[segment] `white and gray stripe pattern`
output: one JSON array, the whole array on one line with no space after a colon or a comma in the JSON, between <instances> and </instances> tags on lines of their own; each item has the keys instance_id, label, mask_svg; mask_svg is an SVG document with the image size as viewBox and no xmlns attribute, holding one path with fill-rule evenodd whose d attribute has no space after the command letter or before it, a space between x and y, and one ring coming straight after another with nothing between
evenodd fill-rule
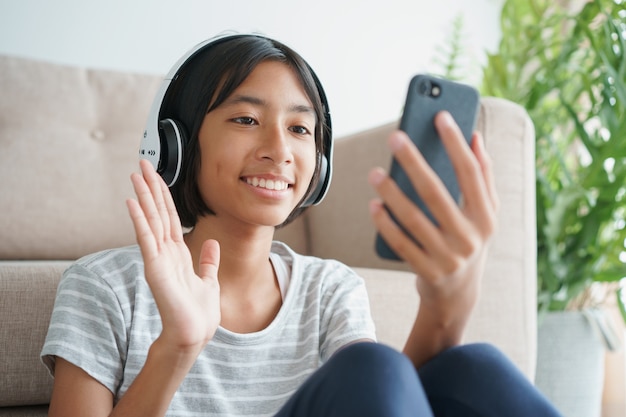
<instances>
[{"instance_id":1,"label":"white and gray stripe pattern","mask_svg":"<svg viewBox=\"0 0 626 417\"><path fill-rule=\"evenodd\" d=\"M288 290L278 315L268 327L256 333L237 334L220 327L213 339L206 347L180 387L170 406L167 416L270 416L275 414L307 377L342 346L359 339L375 339L364 282L352 270L339 262L298 255L282 243L275 242L272 250L284 264L274 269L290 272ZM143 275L143 262L137 245L97 253L81 259L66 272L60 284L48 334L42 353L43 362L54 372L54 356L60 356L80 367L111 390L117 400L123 396L144 364L149 347L161 332L161 322L155 302Z\"/></svg>"}]
</instances>

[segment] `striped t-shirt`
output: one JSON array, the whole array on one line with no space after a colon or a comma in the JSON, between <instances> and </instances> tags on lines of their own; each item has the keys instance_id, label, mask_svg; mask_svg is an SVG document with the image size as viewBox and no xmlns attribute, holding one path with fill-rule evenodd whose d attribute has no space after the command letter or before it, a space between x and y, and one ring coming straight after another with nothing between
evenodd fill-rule
<instances>
[{"instance_id":1,"label":"striped t-shirt","mask_svg":"<svg viewBox=\"0 0 626 417\"><path fill-rule=\"evenodd\" d=\"M238 334L219 327L214 337L206 346L173 398L167 416L270 416L276 413L308 376L342 346L359 339L376 339L363 280L345 265L336 261L298 255L282 243L274 242L272 248L274 265L279 259L284 264L275 271L287 271L289 286L280 311L268 327L256 333ZM93 254L79 260L66 271L60 283L47 337L41 355L44 363L54 374L54 357L59 356L81 368L113 392L117 402L127 391L145 362L149 347L160 334L162 328L160 316L143 272L143 261L137 245Z\"/></svg>"}]
</instances>

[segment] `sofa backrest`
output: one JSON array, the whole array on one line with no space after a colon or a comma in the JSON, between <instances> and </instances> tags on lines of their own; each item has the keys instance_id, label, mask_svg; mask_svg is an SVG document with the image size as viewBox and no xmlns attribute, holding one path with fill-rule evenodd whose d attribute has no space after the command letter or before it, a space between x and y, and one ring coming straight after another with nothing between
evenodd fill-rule
<instances>
[{"instance_id":1,"label":"sofa backrest","mask_svg":"<svg viewBox=\"0 0 626 417\"><path fill-rule=\"evenodd\" d=\"M0 214L0 259L75 259L90 252L134 242L134 233L125 205L125 199L133 195L129 174L137 170L138 150L149 107L162 77L78 68L8 56L0 56L0 179Z\"/></svg>"}]
</instances>

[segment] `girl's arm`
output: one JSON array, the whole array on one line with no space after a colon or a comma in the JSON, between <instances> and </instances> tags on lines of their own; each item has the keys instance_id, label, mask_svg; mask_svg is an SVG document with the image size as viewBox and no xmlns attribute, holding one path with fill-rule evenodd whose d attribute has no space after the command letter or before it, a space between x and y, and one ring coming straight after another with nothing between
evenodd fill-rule
<instances>
[{"instance_id":1,"label":"girl's arm","mask_svg":"<svg viewBox=\"0 0 626 417\"><path fill-rule=\"evenodd\" d=\"M490 159L484 149L482 138L478 133L474 133L472 149L468 147L460 131L449 114L442 111L434 120L443 143L453 164L463 197L463 202L460 206L454 201L440 180L407 136L401 131L393 132L389 139L389 144L395 157L405 170L413 185L437 220L440 226L435 226L402 192L392 180L379 168L370 173L370 182L382 199L373 201L370 208L376 227L392 249L409 264L417 275L416 284L421 299L418 314L404 350L417 368L443 350L461 343L464 331L478 296L486 258L488 244L495 231L498 205ZM403 225L423 246L418 246L402 232L383 208L383 202Z\"/></svg>"},{"instance_id":2,"label":"girl's arm","mask_svg":"<svg viewBox=\"0 0 626 417\"><path fill-rule=\"evenodd\" d=\"M171 352L166 348L161 347L157 340L151 347L144 366L126 393L115 407L113 407L113 394L103 385L80 368L60 358L56 359L54 386L48 416L53 417L82 416L98 417L112 416L164 416L177 389L196 359L196 355Z\"/></svg>"},{"instance_id":3,"label":"girl's arm","mask_svg":"<svg viewBox=\"0 0 626 417\"><path fill-rule=\"evenodd\" d=\"M180 221L168 188L149 162L142 160L140 164L143 175L133 174L131 178L137 198L127 202L144 262L145 277L154 296L161 318L163 329L160 335L151 346L144 366L125 394L114 408L114 396L109 390L77 366L58 358L55 370L55 379L49 415L53 417L92 416L148 416L152 417L164 415L176 391L203 348L213 336L220 322L219 284L217 277L220 255L219 244L213 240L204 241L200 254L199 275L195 273L191 255L184 241Z\"/></svg>"}]
</instances>

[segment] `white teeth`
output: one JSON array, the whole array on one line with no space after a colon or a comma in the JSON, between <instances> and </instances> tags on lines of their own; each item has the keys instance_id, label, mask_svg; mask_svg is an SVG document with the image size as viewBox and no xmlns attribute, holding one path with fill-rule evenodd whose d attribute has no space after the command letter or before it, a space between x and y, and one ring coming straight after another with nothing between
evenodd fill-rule
<instances>
[{"instance_id":1,"label":"white teeth","mask_svg":"<svg viewBox=\"0 0 626 417\"><path fill-rule=\"evenodd\" d=\"M282 191L288 188L288 184L286 182L279 180L275 180L253 177L251 178L246 178L246 182L250 185L257 187L264 188L270 190Z\"/></svg>"}]
</instances>

